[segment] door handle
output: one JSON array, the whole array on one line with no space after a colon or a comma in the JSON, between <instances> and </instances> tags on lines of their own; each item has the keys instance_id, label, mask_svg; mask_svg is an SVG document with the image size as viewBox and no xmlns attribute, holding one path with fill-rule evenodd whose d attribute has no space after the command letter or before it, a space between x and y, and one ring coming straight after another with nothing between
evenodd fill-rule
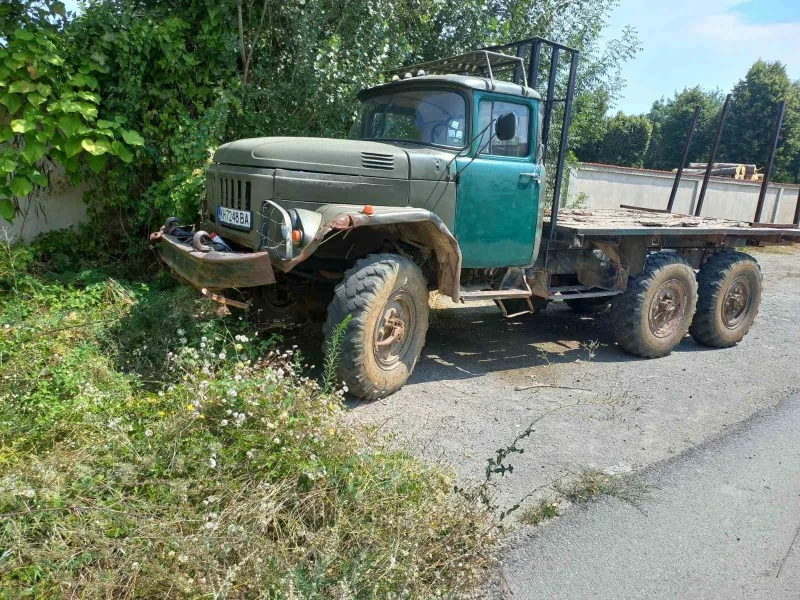
<instances>
[{"instance_id":1,"label":"door handle","mask_svg":"<svg viewBox=\"0 0 800 600\"><path fill-rule=\"evenodd\" d=\"M541 177L540 173L536 172L526 172L524 173L520 173L520 177L529 177L534 181L538 183L540 183L541 179Z\"/></svg>"}]
</instances>

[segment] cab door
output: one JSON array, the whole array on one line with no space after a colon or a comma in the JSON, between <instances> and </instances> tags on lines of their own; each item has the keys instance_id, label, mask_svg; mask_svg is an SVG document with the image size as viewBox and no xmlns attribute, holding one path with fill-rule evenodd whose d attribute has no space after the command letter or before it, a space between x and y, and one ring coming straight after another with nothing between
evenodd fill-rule
<instances>
[{"instance_id":1,"label":"cab door","mask_svg":"<svg viewBox=\"0 0 800 600\"><path fill-rule=\"evenodd\" d=\"M477 268L528 265L532 260L535 240L538 232L540 183L543 177L542 166L536 162L537 118L538 103L491 93L476 93L473 114L473 132L477 133L489 126L485 133L477 137L468 156L457 158L458 177L454 232L462 251L462 267ZM494 119L510 110L517 115L517 135L510 140L501 141L494 137Z\"/></svg>"}]
</instances>

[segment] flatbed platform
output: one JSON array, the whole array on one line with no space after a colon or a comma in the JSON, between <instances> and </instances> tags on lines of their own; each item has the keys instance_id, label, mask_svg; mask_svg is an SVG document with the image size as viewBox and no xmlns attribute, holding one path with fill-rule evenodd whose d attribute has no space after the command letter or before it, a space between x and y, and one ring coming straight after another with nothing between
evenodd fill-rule
<instances>
[{"instance_id":1,"label":"flatbed platform","mask_svg":"<svg viewBox=\"0 0 800 600\"><path fill-rule=\"evenodd\" d=\"M800 241L800 228L791 225L753 224L748 222L722 219L711 217L701 217L644 209L621 208L617 209L559 209L557 219L557 234L564 235L601 236L599 237L652 235L689 237L722 235L729 237L774 242L784 242ZM550 220L549 216L545 218L544 227L549 230Z\"/></svg>"}]
</instances>

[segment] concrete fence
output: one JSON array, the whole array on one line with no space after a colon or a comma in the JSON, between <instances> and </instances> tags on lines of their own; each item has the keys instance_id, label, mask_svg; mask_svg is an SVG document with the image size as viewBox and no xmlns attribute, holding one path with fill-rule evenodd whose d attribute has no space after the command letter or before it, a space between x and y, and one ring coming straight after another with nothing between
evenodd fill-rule
<instances>
[{"instance_id":1,"label":"concrete fence","mask_svg":"<svg viewBox=\"0 0 800 600\"><path fill-rule=\"evenodd\" d=\"M87 187L84 183L74 188L61 174L52 174L51 179L51 187L49 192L31 200L25 199L21 200L20 210L10 224L0 217L0 240L21 241L29 242L41 233L78 226L88 221L87 208L83 200L83 194Z\"/></svg>"},{"instance_id":2,"label":"concrete fence","mask_svg":"<svg viewBox=\"0 0 800 600\"><path fill-rule=\"evenodd\" d=\"M578 168L570 168L567 186L567 205L572 206L584 206L588 208L618 208L622 204L647 208L666 209L675 176L673 172L640 169L580 162ZM701 215L743 221L753 221L761 183L713 177L709 180ZM769 184L762 213L761 222L787 224L792 222L800 188L798 184ZM694 214L702 182L702 176L684 174L678 189L673 209L675 213Z\"/></svg>"}]
</instances>

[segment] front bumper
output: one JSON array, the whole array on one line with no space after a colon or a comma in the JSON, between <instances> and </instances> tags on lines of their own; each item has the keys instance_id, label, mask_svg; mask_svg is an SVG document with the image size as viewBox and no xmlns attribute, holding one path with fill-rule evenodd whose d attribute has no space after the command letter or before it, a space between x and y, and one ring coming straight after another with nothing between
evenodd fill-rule
<instances>
[{"instance_id":1,"label":"front bumper","mask_svg":"<svg viewBox=\"0 0 800 600\"><path fill-rule=\"evenodd\" d=\"M198 288L212 290L252 287L275 283L275 278L268 252L221 252L214 250L203 252L195 250L190 244L181 242L175 237L160 231L151 235L150 240L155 246L159 257L179 276Z\"/></svg>"}]
</instances>

